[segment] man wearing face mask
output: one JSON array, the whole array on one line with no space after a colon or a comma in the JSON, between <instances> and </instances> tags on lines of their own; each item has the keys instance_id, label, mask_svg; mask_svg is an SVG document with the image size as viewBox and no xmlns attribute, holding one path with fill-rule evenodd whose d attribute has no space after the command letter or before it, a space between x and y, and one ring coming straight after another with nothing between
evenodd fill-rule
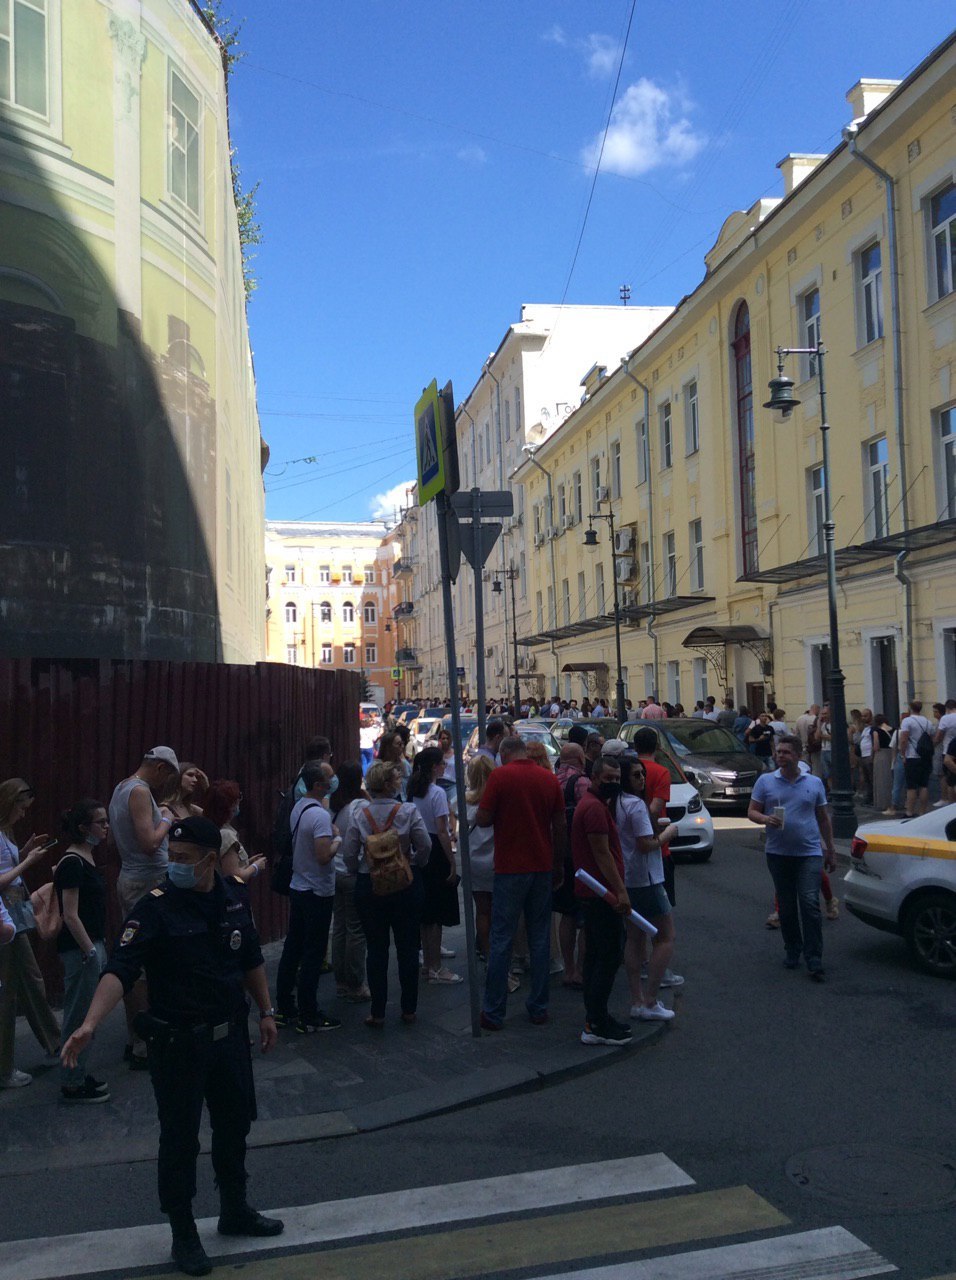
<instances>
[{"instance_id":1,"label":"man wearing face mask","mask_svg":"<svg viewBox=\"0 0 956 1280\"><path fill-rule=\"evenodd\" d=\"M590 787L577 804L572 822L571 845L575 871L583 869L608 889L617 901L612 905L579 881L575 879L575 894L583 903L585 919L585 956L583 966L584 997L586 1020L580 1039L583 1044L626 1045L632 1038L630 1025L612 1018L608 1010L608 1002L623 955L625 935L624 922L630 911L622 849L613 814L614 805L621 792L620 768L616 759L601 755L593 765Z\"/></svg>"},{"instance_id":2,"label":"man wearing face mask","mask_svg":"<svg viewBox=\"0 0 956 1280\"><path fill-rule=\"evenodd\" d=\"M222 1203L218 1229L222 1235L271 1236L281 1233L284 1224L255 1212L246 1201L246 1140L256 1108L247 1023L248 995L259 1008L262 1052L274 1047L277 1035L263 958L245 887L237 878L224 879L216 872L221 833L205 816L176 821L170 832L168 878L138 902L124 924L120 940L104 970L84 1022L63 1046L63 1066L73 1067L99 1025L145 968L150 1012L140 1015L138 1028L147 1040L150 1072L160 1121L158 1176L160 1207L169 1217L173 1235L172 1260L186 1275L206 1275L212 1268L198 1235L192 1213L202 1104L205 1097L212 1129L212 1160Z\"/></svg>"}]
</instances>

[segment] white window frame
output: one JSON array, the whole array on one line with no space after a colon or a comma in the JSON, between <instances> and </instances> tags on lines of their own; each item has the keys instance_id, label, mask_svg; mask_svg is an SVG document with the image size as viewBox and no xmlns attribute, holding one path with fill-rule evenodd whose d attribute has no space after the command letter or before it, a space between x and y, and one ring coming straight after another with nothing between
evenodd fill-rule
<instances>
[{"instance_id":1,"label":"white window frame","mask_svg":"<svg viewBox=\"0 0 956 1280\"><path fill-rule=\"evenodd\" d=\"M669 530L662 535L662 565L664 577L664 594L666 598L671 598L677 595L677 565L676 540L674 530Z\"/></svg>"},{"instance_id":2,"label":"white window frame","mask_svg":"<svg viewBox=\"0 0 956 1280\"><path fill-rule=\"evenodd\" d=\"M285 580L287 585L297 585L297 567L295 563L290 563L285 565Z\"/></svg>"},{"instance_id":3,"label":"white window frame","mask_svg":"<svg viewBox=\"0 0 956 1280\"><path fill-rule=\"evenodd\" d=\"M640 486L648 481L649 469L649 453L647 423L645 419L640 418L635 425L636 441L637 482Z\"/></svg>"},{"instance_id":4,"label":"white window frame","mask_svg":"<svg viewBox=\"0 0 956 1280\"><path fill-rule=\"evenodd\" d=\"M284 607L284 619L287 624L293 624L297 623L297 604L293 601L288 601Z\"/></svg>"},{"instance_id":5,"label":"white window frame","mask_svg":"<svg viewBox=\"0 0 956 1280\"><path fill-rule=\"evenodd\" d=\"M202 222L203 210L204 143L203 117L204 113L204 103L202 94L182 69L171 60L168 64L167 87L167 116L166 187L169 198L193 220L198 224ZM176 145L173 134L174 111L181 111L173 106L173 86L174 78L179 80L186 91L197 101L197 123L189 122L196 130L197 140L196 206L189 202L188 150L186 146L180 147L186 159L186 197L181 196L173 189L172 160L173 149Z\"/></svg>"},{"instance_id":6,"label":"white window frame","mask_svg":"<svg viewBox=\"0 0 956 1280\"><path fill-rule=\"evenodd\" d=\"M564 529L567 512L567 500L565 483L560 483L557 489L557 513L558 529Z\"/></svg>"},{"instance_id":7,"label":"white window frame","mask_svg":"<svg viewBox=\"0 0 956 1280\"><path fill-rule=\"evenodd\" d=\"M669 398L660 404L658 409L659 417L661 456L660 470L666 470L671 469L673 465L673 426L672 405Z\"/></svg>"},{"instance_id":8,"label":"white window frame","mask_svg":"<svg viewBox=\"0 0 956 1280\"><path fill-rule=\"evenodd\" d=\"M331 582L331 566L327 564L319 566L318 575L318 585L329 585Z\"/></svg>"},{"instance_id":9,"label":"white window frame","mask_svg":"<svg viewBox=\"0 0 956 1280\"><path fill-rule=\"evenodd\" d=\"M690 456L699 452L700 446L699 401L699 393L698 382L696 378L684 384L683 393L685 433L685 455Z\"/></svg>"},{"instance_id":10,"label":"white window frame","mask_svg":"<svg viewBox=\"0 0 956 1280\"><path fill-rule=\"evenodd\" d=\"M369 564L364 566L363 573L366 585L376 585L377 577L376 568L374 564Z\"/></svg>"},{"instance_id":11,"label":"white window frame","mask_svg":"<svg viewBox=\"0 0 956 1280\"><path fill-rule=\"evenodd\" d=\"M579 620L583 620L586 616L586 601L587 597L586 580L586 576L584 571L579 571L577 575L578 615Z\"/></svg>"},{"instance_id":12,"label":"white window frame","mask_svg":"<svg viewBox=\"0 0 956 1280\"><path fill-rule=\"evenodd\" d=\"M606 589L604 563L599 561L595 567L595 612L596 616L602 616L606 611Z\"/></svg>"},{"instance_id":13,"label":"white window frame","mask_svg":"<svg viewBox=\"0 0 956 1280\"><path fill-rule=\"evenodd\" d=\"M927 244L930 272L930 301L936 301L956 291L956 269L953 264L956 253L956 207L950 216L934 227L932 219L932 202L943 196L949 189L953 189L953 198L956 202L956 178L951 178L925 197ZM941 272L940 265L939 242L943 243L943 259Z\"/></svg>"},{"instance_id":14,"label":"white window frame","mask_svg":"<svg viewBox=\"0 0 956 1280\"><path fill-rule=\"evenodd\" d=\"M816 464L806 470L806 488L808 519L808 542L812 554L820 555L825 552L825 505L824 470L822 464Z\"/></svg>"},{"instance_id":15,"label":"white window frame","mask_svg":"<svg viewBox=\"0 0 956 1280\"><path fill-rule=\"evenodd\" d=\"M704 588L704 547L702 525L702 520L699 518L689 522L688 529L688 537L690 564L690 592L702 592Z\"/></svg>"},{"instance_id":16,"label":"white window frame","mask_svg":"<svg viewBox=\"0 0 956 1280\"><path fill-rule=\"evenodd\" d=\"M885 536L890 532L889 471L889 442L885 434L864 442L865 498L866 522L870 539L875 539ZM885 460L874 463L871 452L880 444L884 445L886 454Z\"/></svg>"},{"instance_id":17,"label":"white window frame","mask_svg":"<svg viewBox=\"0 0 956 1280\"><path fill-rule=\"evenodd\" d=\"M649 604L652 599L652 580L651 547L649 541L642 541L639 546L639 599L641 604Z\"/></svg>"},{"instance_id":18,"label":"white window frame","mask_svg":"<svg viewBox=\"0 0 956 1280\"><path fill-rule=\"evenodd\" d=\"M349 564L341 566L341 583L344 585L354 585L353 565Z\"/></svg>"},{"instance_id":19,"label":"white window frame","mask_svg":"<svg viewBox=\"0 0 956 1280\"><path fill-rule=\"evenodd\" d=\"M342 622L348 624L353 624L355 620L355 611L353 602L349 601L345 601L342 606Z\"/></svg>"},{"instance_id":20,"label":"white window frame","mask_svg":"<svg viewBox=\"0 0 956 1280\"><path fill-rule=\"evenodd\" d=\"M333 646L329 643L322 643L320 647L320 662L323 664L331 664L333 661Z\"/></svg>"},{"instance_id":21,"label":"white window frame","mask_svg":"<svg viewBox=\"0 0 956 1280\"><path fill-rule=\"evenodd\" d=\"M332 606L330 602L326 601L322 601L319 605L319 619L320 623L328 624L332 622Z\"/></svg>"},{"instance_id":22,"label":"white window frame","mask_svg":"<svg viewBox=\"0 0 956 1280\"><path fill-rule=\"evenodd\" d=\"M679 660L668 660L666 668L667 676L668 700L673 706L681 702L681 677Z\"/></svg>"},{"instance_id":23,"label":"white window frame","mask_svg":"<svg viewBox=\"0 0 956 1280\"><path fill-rule=\"evenodd\" d=\"M858 307L860 327L859 345L863 346L882 338L884 334L882 248L882 241L876 238L862 247L855 256L855 274L858 292ZM879 267L864 274L864 258L874 249L880 254Z\"/></svg>"},{"instance_id":24,"label":"white window frame","mask_svg":"<svg viewBox=\"0 0 956 1280\"><path fill-rule=\"evenodd\" d=\"M355 665L356 651L356 645L350 642L343 645L343 665Z\"/></svg>"},{"instance_id":25,"label":"white window frame","mask_svg":"<svg viewBox=\"0 0 956 1280\"><path fill-rule=\"evenodd\" d=\"M620 438L610 442L609 451L609 462L611 497L616 500L621 498L623 489L622 482L622 450Z\"/></svg>"},{"instance_id":26,"label":"white window frame","mask_svg":"<svg viewBox=\"0 0 956 1280\"><path fill-rule=\"evenodd\" d=\"M364 602L363 607L363 622L367 625L376 625L378 620L377 607L375 601L369 600Z\"/></svg>"},{"instance_id":27,"label":"white window frame","mask_svg":"<svg viewBox=\"0 0 956 1280\"><path fill-rule=\"evenodd\" d=\"M573 497L573 506L575 518L578 524L582 523L583 519L583 479L581 470L574 472L572 477Z\"/></svg>"},{"instance_id":28,"label":"white window frame","mask_svg":"<svg viewBox=\"0 0 956 1280\"><path fill-rule=\"evenodd\" d=\"M601 461L600 456L595 456L589 461L589 466L591 474L592 496L593 509L597 512L599 504L599 492L602 487L601 482Z\"/></svg>"},{"instance_id":29,"label":"white window frame","mask_svg":"<svg viewBox=\"0 0 956 1280\"><path fill-rule=\"evenodd\" d=\"M374 642L365 644L365 662L366 666L377 666L377 646Z\"/></svg>"},{"instance_id":30,"label":"white window frame","mask_svg":"<svg viewBox=\"0 0 956 1280\"><path fill-rule=\"evenodd\" d=\"M705 702L708 695L708 665L706 657L696 657L692 659L693 680L695 701Z\"/></svg>"},{"instance_id":31,"label":"white window frame","mask_svg":"<svg viewBox=\"0 0 956 1280\"><path fill-rule=\"evenodd\" d=\"M514 389L515 425L516 434L520 435L522 423L521 418L522 407L521 400L521 390L520 385L516 385Z\"/></svg>"},{"instance_id":32,"label":"white window frame","mask_svg":"<svg viewBox=\"0 0 956 1280\"><path fill-rule=\"evenodd\" d=\"M820 342L822 302L820 284L815 284L800 295L799 304L800 346L809 348L818 346ZM810 354L801 357L802 373L802 380L807 381L816 377L816 355ZM816 309L811 311L811 301L816 298Z\"/></svg>"},{"instance_id":33,"label":"white window frame","mask_svg":"<svg viewBox=\"0 0 956 1280\"><path fill-rule=\"evenodd\" d=\"M298 665L298 657L299 655L298 646L294 643L286 645L286 665Z\"/></svg>"},{"instance_id":34,"label":"white window frame","mask_svg":"<svg viewBox=\"0 0 956 1280\"><path fill-rule=\"evenodd\" d=\"M37 7L36 0L9 0L10 34L2 39L8 48L11 97L3 100L5 110L28 126L59 137L62 131L62 106L60 90L61 77L60 70L60 0L47 0L42 10ZM44 110L40 112L15 100L16 78L15 9L19 5L41 15L44 21L43 59L45 67L45 99Z\"/></svg>"},{"instance_id":35,"label":"white window frame","mask_svg":"<svg viewBox=\"0 0 956 1280\"><path fill-rule=\"evenodd\" d=\"M937 473L939 484L938 507L942 518L956 518L956 402L936 411L934 415L934 442L938 458Z\"/></svg>"}]
</instances>

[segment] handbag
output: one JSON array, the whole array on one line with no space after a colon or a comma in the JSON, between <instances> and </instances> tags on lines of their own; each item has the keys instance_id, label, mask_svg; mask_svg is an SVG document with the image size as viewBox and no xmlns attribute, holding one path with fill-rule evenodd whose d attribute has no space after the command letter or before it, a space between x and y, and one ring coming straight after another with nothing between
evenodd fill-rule
<instances>
[{"instance_id":1,"label":"handbag","mask_svg":"<svg viewBox=\"0 0 956 1280\"><path fill-rule=\"evenodd\" d=\"M12 893L9 889L4 901L17 934L35 929L36 923L32 904L22 889L17 888Z\"/></svg>"}]
</instances>

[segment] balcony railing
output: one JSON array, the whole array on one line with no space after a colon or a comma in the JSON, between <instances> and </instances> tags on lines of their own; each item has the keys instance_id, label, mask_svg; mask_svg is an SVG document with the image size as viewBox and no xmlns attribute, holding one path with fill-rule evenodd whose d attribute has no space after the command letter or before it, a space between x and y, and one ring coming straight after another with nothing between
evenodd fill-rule
<instances>
[{"instance_id":1,"label":"balcony railing","mask_svg":"<svg viewBox=\"0 0 956 1280\"><path fill-rule=\"evenodd\" d=\"M410 667L417 665L417 654L414 649L406 648L401 648L396 651L395 658L397 665Z\"/></svg>"},{"instance_id":2,"label":"balcony railing","mask_svg":"<svg viewBox=\"0 0 956 1280\"><path fill-rule=\"evenodd\" d=\"M393 576L397 577L402 576L413 574L413 564L411 560L406 558L400 558L394 562L393 569Z\"/></svg>"},{"instance_id":3,"label":"balcony railing","mask_svg":"<svg viewBox=\"0 0 956 1280\"><path fill-rule=\"evenodd\" d=\"M414 611L414 602L410 601L404 601L397 604L393 611L393 617L398 618L404 618L412 615Z\"/></svg>"}]
</instances>

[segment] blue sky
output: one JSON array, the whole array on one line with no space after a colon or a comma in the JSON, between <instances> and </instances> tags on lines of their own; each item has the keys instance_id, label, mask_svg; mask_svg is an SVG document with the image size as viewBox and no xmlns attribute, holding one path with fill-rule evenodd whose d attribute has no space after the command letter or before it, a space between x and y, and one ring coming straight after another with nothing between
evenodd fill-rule
<instances>
[{"instance_id":1,"label":"blue sky","mask_svg":"<svg viewBox=\"0 0 956 1280\"><path fill-rule=\"evenodd\" d=\"M233 136L246 182L260 181L259 214L265 237L255 265L261 284L249 307L262 426L273 455L266 477L268 518L360 520L397 501L394 491L414 475L412 408L425 383L451 378L460 401L524 302L617 303L620 284L630 283L632 304L673 304L701 280L704 254L730 211L782 190L776 162L790 151L826 152L836 145L849 115L844 93L861 77L903 78L952 27L952 0L830 0L746 0L734 7L707 0L636 5L616 95L611 102L632 0L473 0L469 3L380 0L227 0L226 12L244 20L241 61L229 87ZM611 124L596 184L593 162L610 110Z\"/></svg>"}]
</instances>

